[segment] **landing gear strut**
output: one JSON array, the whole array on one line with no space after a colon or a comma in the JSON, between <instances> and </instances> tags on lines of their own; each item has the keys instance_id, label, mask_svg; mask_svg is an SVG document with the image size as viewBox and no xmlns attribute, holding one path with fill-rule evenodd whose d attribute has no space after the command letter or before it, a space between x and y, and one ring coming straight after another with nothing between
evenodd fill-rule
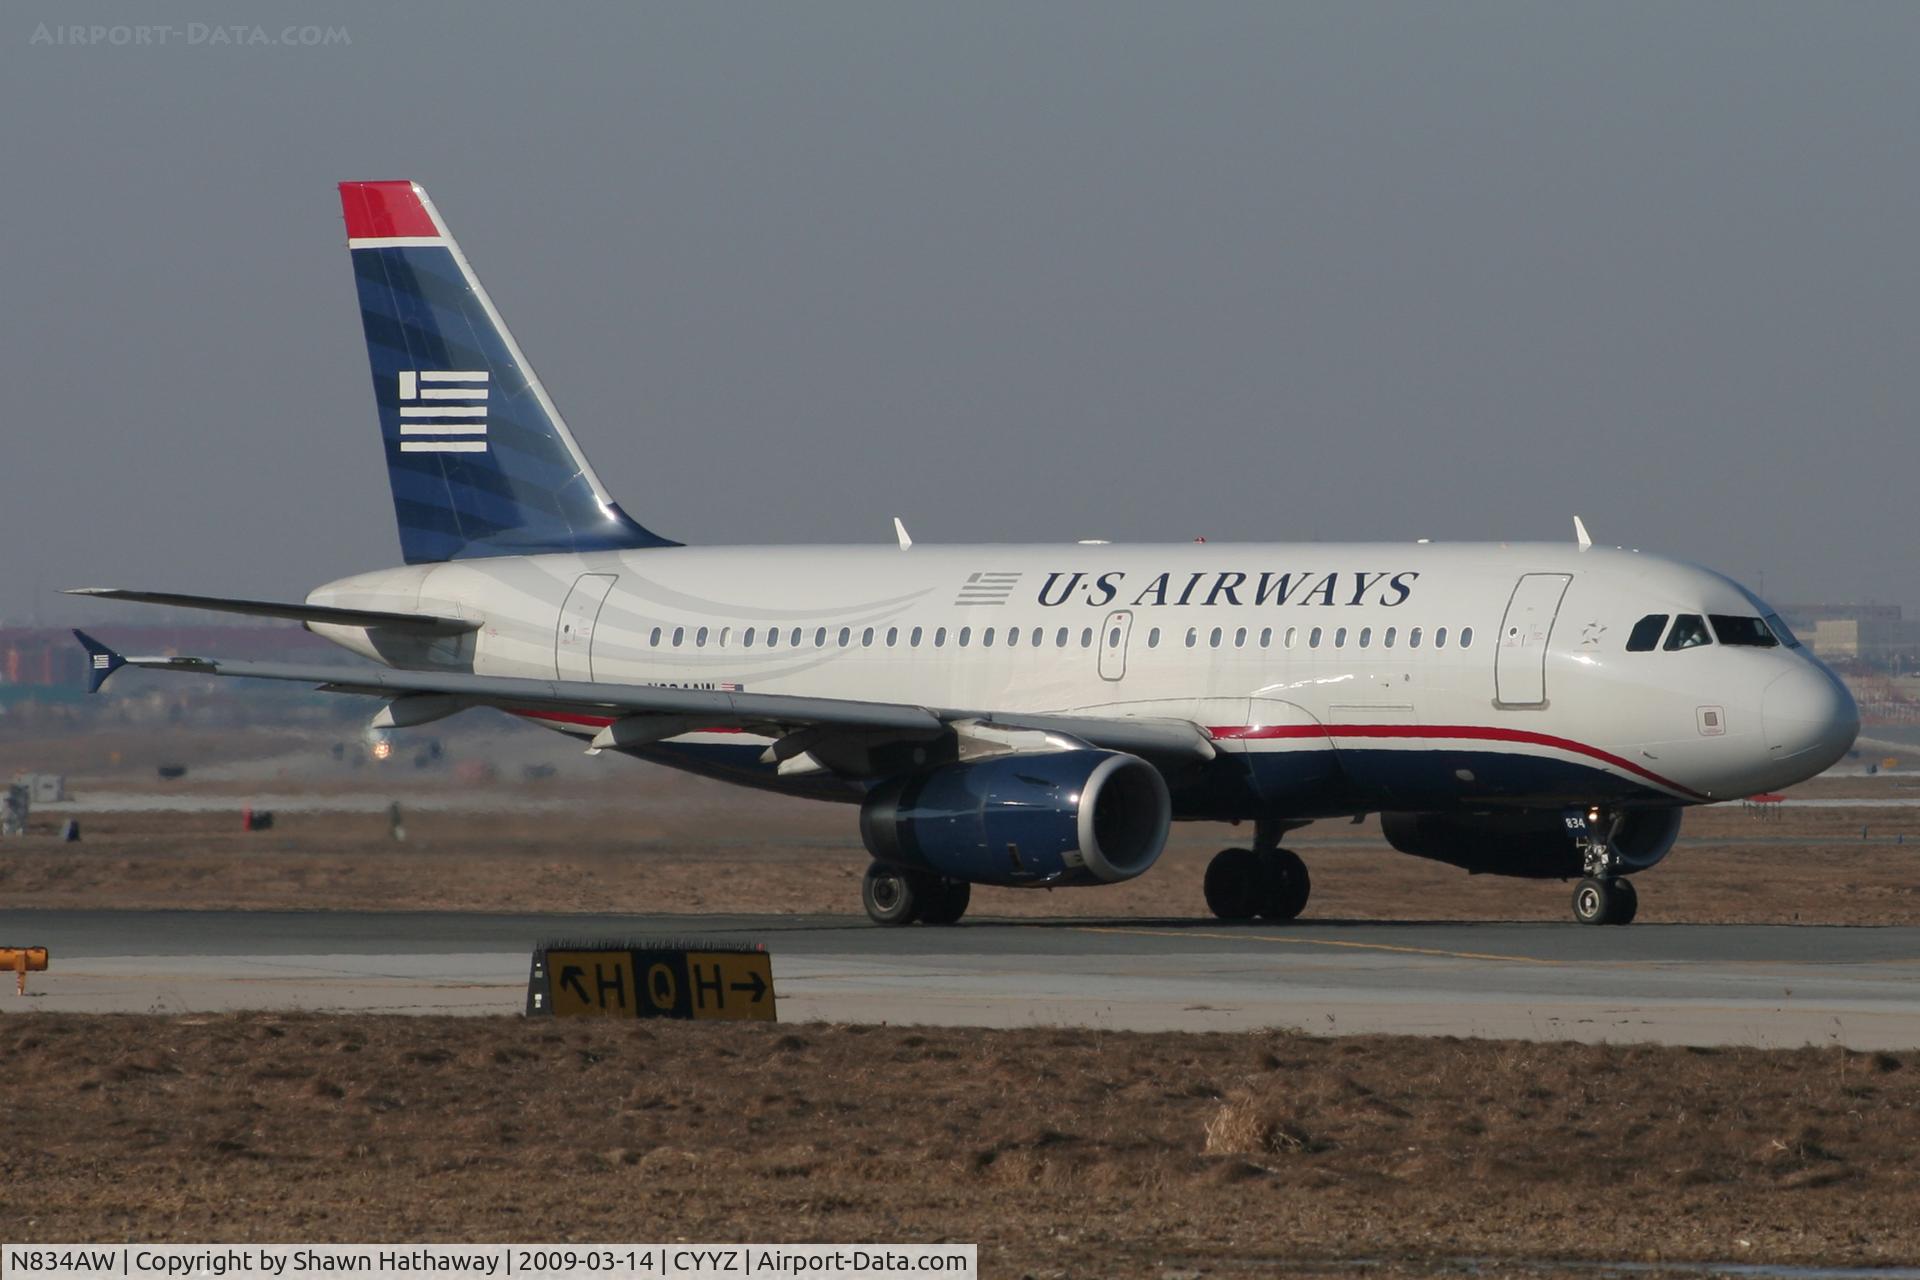
<instances>
[{"instance_id":1,"label":"landing gear strut","mask_svg":"<svg viewBox=\"0 0 1920 1280\"><path fill-rule=\"evenodd\" d=\"M1259 830L1254 849L1229 848L1214 856L1204 876L1203 891L1210 911L1223 920L1247 920L1257 916L1277 923L1294 919L1304 910L1312 890L1307 864L1294 852L1278 847L1279 831Z\"/></svg>"},{"instance_id":2,"label":"landing gear strut","mask_svg":"<svg viewBox=\"0 0 1920 1280\"><path fill-rule=\"evenodd\" d=\"M865 874L862 890L863 905L873 922L885 926L904 926L917 920L924 923L946 925L956 923L964 914L970 902L970 884L874 861Z\"/></svg>"},{"instance_id":3,"label":"landing gear strut","mask_svg":"<svg viewBox=\"0 0 1920 1280\"><path fill-rule=\"evenodd\" d=\"M1611 840L1623 815L1596 807L1569 821L1581 853L1584 877L1576 887L1572 901L1574 918L1580 923L1591 925L1623 925L1631 923L1637 913L1637 892L1631 882L1618 874L1622 864Z\"/></svg>"}]
</instances>

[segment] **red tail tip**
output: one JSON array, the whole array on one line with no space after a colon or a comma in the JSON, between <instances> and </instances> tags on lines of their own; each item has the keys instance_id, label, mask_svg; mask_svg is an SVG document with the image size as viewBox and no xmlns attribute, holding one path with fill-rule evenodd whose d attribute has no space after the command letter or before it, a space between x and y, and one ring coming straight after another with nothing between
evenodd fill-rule
<instances>
[{"instance_id":1,"label":"red tail tip","mask_svg":"<svg viewBox=\"0 0 1920 1280\"><path fill-rule=\"evenodd\" d=\"M409 181L340 182L339 189L349 239L377 239L401 237L435 237L440 233L413 183Z\"/></svg>"}]
</instances>

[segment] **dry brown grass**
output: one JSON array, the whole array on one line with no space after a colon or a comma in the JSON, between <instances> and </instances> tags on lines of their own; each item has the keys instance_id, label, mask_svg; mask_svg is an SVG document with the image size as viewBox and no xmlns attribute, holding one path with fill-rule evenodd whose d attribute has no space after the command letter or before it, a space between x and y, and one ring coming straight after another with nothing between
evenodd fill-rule
<instances>
[{"instance_id":1,"label":"dry brown grass","mask_svg":"<svg viewBox=\"0 0 1920 1280\"><path fill-rule=\"evenodd\" d=\"M1557 1045L1377 1037L1326 1040L1288 1034L1146 1035L1077 1031L560 1023L517 1020L278 1016L176 1018L34 1015L0 1019L11 1240L166 1239L979 1240L984 1274L1153 1274L1165 1269L1260 1269L1261 1260L1395 1259L1399 1271L1457 1257L1882 1263L1920 1259L1920 1063L1909 1055Z\"/></svg>"},{"instance_id":2,"label":"dry brown grass","mask_svg":"<svg viewBox=\"0 0 1920 1280\"><path fill-rule=\"evenodd\" d=\"M409 812L407 844L392 843L383 816L282 813L271 832L242 833L237 796L231 812L110 814L85 817L80 845L56 843L51 816L38 821L39 834L8 844L0 866L0 908L401 909L596 912L693 912L858 913L859 876L865 867L852 808L783 800L679 779L671 796L638 786L622 803L598 792L546 791L577 799L580 807L552 815ZM1734 808L1690 813L1679 849L1640 880L1643 921L1905 924L1920 920L1920 829L1901 845L1888 842L1920 823L1920 811L1805 810L1780 823L1758 822ZM1309 861L1315 884L1309 919L1561 920L1566 916L1570 885L1475 876L1394 853L1371 824L1324 824L1300 833L1291 842ZM1205 916L1200 881L1208 857L1247 833L1222 827L1182 825L1159 866L1138 881L1099 889L1046 892L981 889L974 896L974 915Z\"/></svg>"}]
</instances>

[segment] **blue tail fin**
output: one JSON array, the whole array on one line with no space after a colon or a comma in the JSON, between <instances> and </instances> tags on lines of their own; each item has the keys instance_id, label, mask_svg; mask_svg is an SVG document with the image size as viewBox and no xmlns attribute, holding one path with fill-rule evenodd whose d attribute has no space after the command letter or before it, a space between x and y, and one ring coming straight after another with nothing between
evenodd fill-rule
<instances>
[{"instance_id":1,"label":"blue tail fin","mask_svg":"<svg viewBox=\"0 0 1920 1280\"><path fill-rule=\"evenodd\" d=\"M628 518L607 494L421 186L403 182L342 182L340 188L404 559L410 564L500 555L676 546Z\"/></svg>"}]
</instances>

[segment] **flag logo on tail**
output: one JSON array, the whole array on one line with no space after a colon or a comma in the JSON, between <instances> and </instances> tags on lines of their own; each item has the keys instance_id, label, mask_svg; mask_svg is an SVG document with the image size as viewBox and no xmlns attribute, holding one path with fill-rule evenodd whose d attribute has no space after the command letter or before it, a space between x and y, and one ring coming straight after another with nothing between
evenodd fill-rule
<instances>
[{"instance_id":1,"label":"flag logo on tail","mask_svg":"<svg viewBox=\"0 0 1920 1280\"><path fill-rule=\"evenodd\" d=\"M448 371L404 370L397 375L402 453L486 453L489 371Z\"/></svg>"}]
</instances>

